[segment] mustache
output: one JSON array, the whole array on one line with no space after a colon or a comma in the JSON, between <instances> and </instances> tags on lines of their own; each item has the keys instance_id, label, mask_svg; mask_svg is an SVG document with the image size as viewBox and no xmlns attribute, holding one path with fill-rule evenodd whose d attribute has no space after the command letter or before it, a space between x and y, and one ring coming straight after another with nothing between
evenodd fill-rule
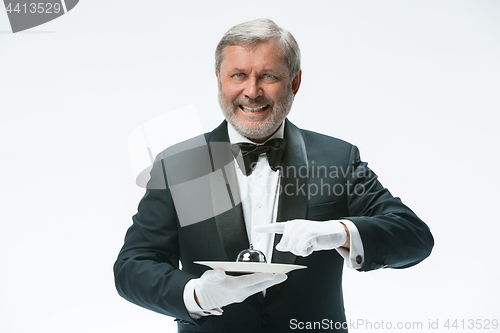
<instances>
[{"instance_id":1,"label":"mustache","mask_svg":"<svg viewBox=\"0 0 500 333\"><path fill-rule=\"evenodd\" d=\"M233 102L233 106L237 107L238 105L251 104L267 104L271 106L272 108L274 105L274 101L270 99L260 96L254 99L250 98L239 98L234 100Z\"/></svg>"}]
</instances>

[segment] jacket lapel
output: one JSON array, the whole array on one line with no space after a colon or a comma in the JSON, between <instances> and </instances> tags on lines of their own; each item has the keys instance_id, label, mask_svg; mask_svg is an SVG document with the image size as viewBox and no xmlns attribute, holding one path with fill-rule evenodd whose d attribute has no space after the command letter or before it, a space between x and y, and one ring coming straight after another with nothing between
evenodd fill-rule
<instances>
[{"instance_id":1,"label":"jacket lapel","mask_svg":"<svg viewBox=\"0 0 500 333\"><path fill-rule=\"evenodd\" d=\"M239 252L249 247L249 243L245 224L234 165L234 159L229 149L230 145L227 129L227 123L225 120L221 125L208 135L207 139L212 167L213 172L210 177L211 197L214 210L214 216L220 240L225 253L227 261L235 261ZM222 207L226 207L228 193L232 209L227 210Z\"/></svg>"},{"instance_id":2,"label":"jacket lapel","mask_svg":"<svg viewBox=\"0 0 500 333\"><path fill-rule=\"evenodd\" d=\"M285 132L285 138L287 142L282 165L283 167L280 188L280 195L278 203L277 222L284 222L289 220L306 218L308 201L307 200L307 176L303 176L307 169L307 158L305 144L299 129L286 119ZM275 236L272 262L288 264L294 264L296 256L289 252L285 252L277 251L275 248L283 236L279 234Z\"/></svg>"},{"instance_id":3,"label":"jacket lapel","mask_svg":"<svg viewBox=\"0 0 500 333\"><path fill-rule=\"evenodd\" d=\"M308 202L307 197L307 175L303 175L307 170L307 155L304 141L299 129L286 119L285 132L285 138L287 142L283 162L282 164L283 168L280 189L280 195L278 203L277 222L285 222L289 220L306 218ZM282 234L275 235L272 260L273 263L294 264L297 257L290 252L282 252L276 250L276 246L282 238ZM268 300L277 295L283 286L283 282L268 289L266 299Z\"/></svg>"}]
</instances>

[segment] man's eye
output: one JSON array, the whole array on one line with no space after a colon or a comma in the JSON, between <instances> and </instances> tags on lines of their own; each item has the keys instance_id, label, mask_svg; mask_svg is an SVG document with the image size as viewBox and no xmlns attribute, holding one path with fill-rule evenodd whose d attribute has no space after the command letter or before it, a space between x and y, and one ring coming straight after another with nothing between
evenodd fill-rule
<instances>
[{"instance_id":1,"label":"man's eye","mask_svg":"<svg viewBox=\"0 0 500 333\"><path fill-rule=\"evenodd\" d=\"M233 77L237 79L241 79L245 76L242 74L234 74Z\"/></svg>"},{"instance_id":2,"label":"man's eye","mask_svg":"<svg viewBox=\"0 0 500 333\"><path fill-rule=\"evenodd\" d=\"M270 80L276 79L275 78L275 76L273 75L267 74L269 75L265 75L264 78Z\"/></svg>"}]
</instances>

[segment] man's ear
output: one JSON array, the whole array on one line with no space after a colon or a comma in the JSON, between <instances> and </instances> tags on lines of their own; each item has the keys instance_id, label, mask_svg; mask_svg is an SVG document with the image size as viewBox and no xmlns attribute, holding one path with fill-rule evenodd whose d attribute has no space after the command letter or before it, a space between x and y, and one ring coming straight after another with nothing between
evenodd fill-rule
<instances>
[{"instance_id":1,"label":"man's ear","mask_svg":"<svg viewBox=\"0 0 500 333\"><path fill-rule=\"evenodd\" d=\"M292 81L292 86L291 86L294 96L298 92L301 82L301 78L302 70L299 70L296 74Z\"/></svg>"},{"instance_id":2,"label":"man's ear","mask_svg":"<svg viewBox=\"0 0 500 333\"><path fill-rule=\"evenodd\" d=\"M215 74L217 78L217 87L219 91L220 88L220 80L217 70L215 70Z\"/></svg>"}]
</instances>

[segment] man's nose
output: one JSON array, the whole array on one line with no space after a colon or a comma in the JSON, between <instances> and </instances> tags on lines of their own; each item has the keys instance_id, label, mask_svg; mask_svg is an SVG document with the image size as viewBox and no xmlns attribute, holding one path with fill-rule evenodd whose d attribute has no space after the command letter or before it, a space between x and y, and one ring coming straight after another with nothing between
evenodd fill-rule
<instances>
[{"instance_id":1,"label":"man's nose","mask_svg":"<svg viewBox=\"0 0 500 333\"><path fill-rule=\"evenodd\" d=\"M245 83L244 95L249 98L254 99L257 97L262 95L262 89L257 78L255 77L250 77Z\"/></svg>"}]
</instances>

